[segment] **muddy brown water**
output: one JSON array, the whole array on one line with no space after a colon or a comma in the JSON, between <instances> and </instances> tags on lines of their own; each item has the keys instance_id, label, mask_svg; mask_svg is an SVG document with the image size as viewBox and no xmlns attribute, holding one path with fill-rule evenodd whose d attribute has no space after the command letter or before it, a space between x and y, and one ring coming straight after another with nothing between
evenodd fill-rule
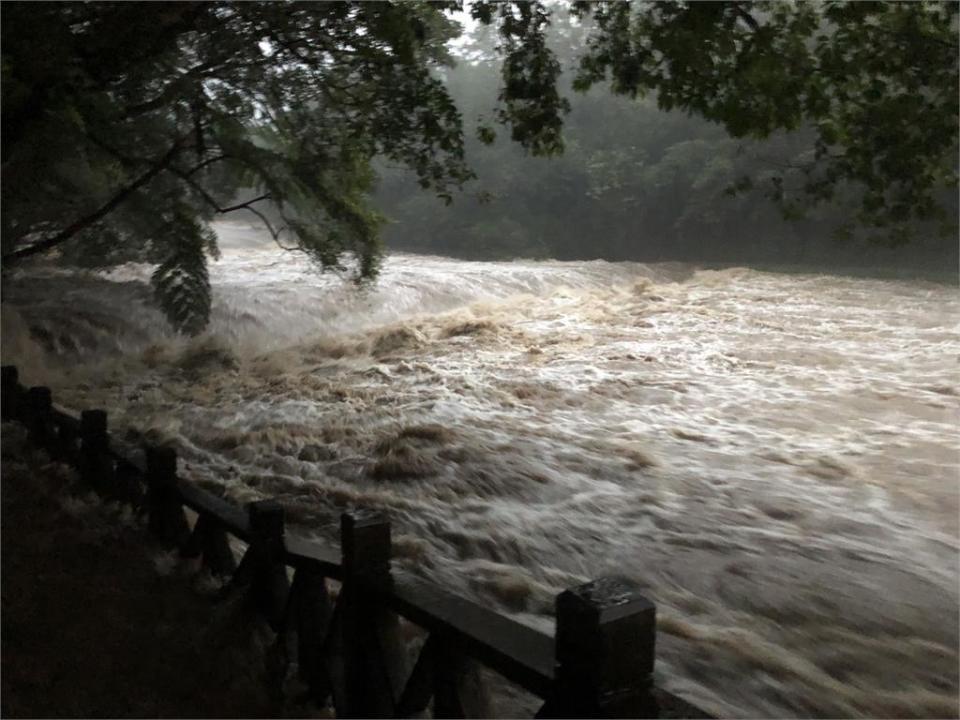
<instances>
[{"instance_id":1,"label":"muddy brown water","mask_svg":"<svg viewBox=\"0 0 960 720\"><path fill-rule=\"evenodd\" d=\"M3 362L17 362L27 384L50 383L58 401L69 408L106 407L115 429L177 444L184 474L241 502L268 496L282 498L301 531L332 538L343 507L372 505L390 513L402 565L547 631L553 596L563 588L607 573L626 574L641 583L660 608L659 682L715 713L734 716L957 716L958 683L958 525L960 294L955 285L735 269L705 270L678 264L522 262L484 263L408 255L389 256L378 285L363 292L315 273L304 259L264 246L262 233L241 225L224 226L225 256L211 267L215 307L210 332L191 341L172 336L149 304L149 267L127 266L95 275L36 267L3 288Z\"/></svg>"}]
</instances>

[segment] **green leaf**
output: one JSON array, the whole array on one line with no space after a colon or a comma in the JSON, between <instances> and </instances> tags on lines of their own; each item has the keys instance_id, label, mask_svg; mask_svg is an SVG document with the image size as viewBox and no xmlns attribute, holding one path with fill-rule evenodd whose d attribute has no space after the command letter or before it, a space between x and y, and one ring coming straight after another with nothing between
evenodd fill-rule
<instances>
[{"instance_id":1,"label":"green leaf","mask_svg":"<svg viewBox=\"0 0 960 720\"><path fill-rule=\"evenodd\" d=\"M180 332L191 335L199 333L208 323L211 306L211 292L204 249L210 242L209 237L212 233L184 214L178 214L164 231L171 233L171 245L168 255L152 274L151 280L158 303L172 325Z\"/></svg>"}]
</instances>

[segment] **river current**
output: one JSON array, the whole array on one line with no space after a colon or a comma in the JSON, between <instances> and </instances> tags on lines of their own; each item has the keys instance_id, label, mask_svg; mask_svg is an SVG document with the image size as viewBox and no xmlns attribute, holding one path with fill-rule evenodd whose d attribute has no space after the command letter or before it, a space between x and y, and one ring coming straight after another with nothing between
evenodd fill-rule
<instances>
[{"instance_id":1,"label":"river current","mask_svg":"<svg viewBox=\"0 0 960 720\"><path fill-rule=\"evenodd\" d=\"M400 254L388 256L377 284L363 291L315 271L304 258L264 244L262 232L240 225L222 225L223 257L210 265L215 307L209 332L190 340L174 336L150 304L149 267L128 265L100 274L39 267L23 271L4 287L2 361L19 364L24 383L52 385L57 403L71 410L106 407L114 430L178 446L182 474L239 502L276 496L302 531L333 539L342 509L366 505L387 511L393 523L398 564L548 631L555 593L603 574L624 574L639 582L659 607L658 682L710 711L724 716L957 717L958 708L958 512L960 508L960 293L955 286L928 282L735 269L705 270L688 265L591 262L474 262Z\"/></svg>"}]
</instances>

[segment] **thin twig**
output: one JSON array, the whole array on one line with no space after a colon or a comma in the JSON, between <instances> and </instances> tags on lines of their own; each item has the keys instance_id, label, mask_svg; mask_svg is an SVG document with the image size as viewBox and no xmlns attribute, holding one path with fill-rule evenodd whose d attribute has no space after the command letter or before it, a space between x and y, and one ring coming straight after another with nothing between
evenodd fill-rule
<instances>
[{"instance_id":1,"label":"thin twig","mask_svg":"<svg viewBox=\"0 0 960 720\"><path fill-rule=\"evenodd\" d=\"M270 194L264 194L242 203L224 208L201 186L187 174L177 168L171 167L168 170L182 179L196 191L206 203L212 207L219 215L240 210L248 210L257 216L263 223L277 245L282 249L290 251L299 249L284 246L279 240L280 236L287 229L286 225L276 230L263 213L252 207L253 203L270 199Z\"/></svg>"}]
</instances>

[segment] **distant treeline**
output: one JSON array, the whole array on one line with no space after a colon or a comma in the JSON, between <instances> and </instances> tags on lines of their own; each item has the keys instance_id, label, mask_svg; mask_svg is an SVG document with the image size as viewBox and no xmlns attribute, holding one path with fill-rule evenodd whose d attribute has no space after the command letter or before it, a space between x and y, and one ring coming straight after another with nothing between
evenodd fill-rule
<instances>
[{"instance_id":1,"label":"distant treeline","mask_svg":"<svg viewBox=\"0 0 960 720\"><path fill-rule=\"evenodd\" d=\"M467 160L478 175L449 205L420 189L410 171L382 165L377 193L378 207L388 220L382 231L387 248L476 259L534 258L825 264L850 266L905 265L918 268L958 267L957 229L934 226L912 228L908 236L861 230L851 223L855 205L836 203L806 212L786 212L770 198L778 190L790 197L790 167L801 164L813 153L813 134L801 131L761 141L735 140L719 126L675 112L661 112L652 97L632 100L596 88L585 95L566 91L573 107L564 130L566 150L559 158L530 157L503 133L489 146L477 139L477 128L487 128L481 114L489 108L499 80L489 38L478 33L466 59L448 72L448 83L468 126ZM554 48L569 67L579 40L578 28L558 24ZM956 217L956 196L944 198ZM775 177L785 176L779 189Z\"/></svg>"}]
</instances>

